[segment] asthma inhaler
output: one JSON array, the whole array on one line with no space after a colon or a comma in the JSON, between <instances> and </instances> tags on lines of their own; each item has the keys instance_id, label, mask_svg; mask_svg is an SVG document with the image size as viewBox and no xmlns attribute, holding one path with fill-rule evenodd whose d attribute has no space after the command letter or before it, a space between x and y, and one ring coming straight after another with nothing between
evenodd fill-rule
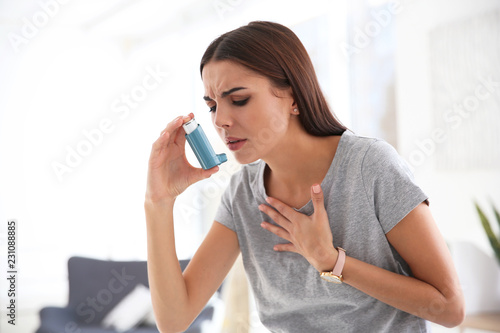
<instances>
[{"instance_id":1,"label":"asthma inhaler","mask_svg":"<svg viewBox=\"0 0 500 333\"><path fill-rule=\"evenodd\" d=\"M215 166L227 161L227 157L225 153L215 154L215 153L206 136L202 128L193 118L182 126L187 134L185 136L196 156L203 169L207 170Z\"/></svg>"}]
</instances>

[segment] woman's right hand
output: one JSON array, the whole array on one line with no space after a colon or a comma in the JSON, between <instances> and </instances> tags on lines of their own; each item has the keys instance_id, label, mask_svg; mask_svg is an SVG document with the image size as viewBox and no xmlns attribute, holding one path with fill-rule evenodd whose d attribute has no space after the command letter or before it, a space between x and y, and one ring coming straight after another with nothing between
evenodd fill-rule
<instances>
[{"instance_id":1,"label":"woman's right hand","mask_svg":"<svg viewBox=\"0 0 500 333\"><path fill-rule=\"evenodd\" d=\"M146 199L153 203L165 201L174 201L176 197L184 191L187 187L196 182L209 177L218 171L220 167L216 166L208 170L193 167L187 160L185 153L185 131L181 125L195 117L192 113L187 116L181 116L176 118L171 122L167 126L153 145L149 161L146 196Z\"/></svg>"}]
</instances>

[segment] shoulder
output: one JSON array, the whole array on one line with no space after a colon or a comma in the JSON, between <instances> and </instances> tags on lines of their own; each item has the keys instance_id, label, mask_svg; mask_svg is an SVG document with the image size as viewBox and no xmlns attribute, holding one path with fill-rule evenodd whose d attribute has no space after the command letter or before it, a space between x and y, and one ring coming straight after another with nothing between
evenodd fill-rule
<instances>
[{"instance_id":1,"label":"shoulder","mask_svg":"<svg viewBox=\"0 0 500 333\"><path fill-rule=\"evenodd\" d=\"M247 191L251 188L258 185L259 174L263 171L261 170L265 167L265 163L261 160L256 161L248 164L243 165L240 169L232 174L227 191L234 193L241 191Z\"/></svg>"},{"instance_id":2,"label":"shoulder","mask_svg":"<svg viewBox=\"0 0 500 333\"><path fill-rule=\"evenodd\" d=\"M343 153L351 158L363 158L366 154L373 144L377 143L380 139L358 135L348 130L346 130L341 138L341 145Z\"/></svg>"},{"instance_id":3,"label":"shoulder","mask_svg":"<svg viewBox=\"0 0 500 333\"><path fill-rule=\"evenodd\" d=\"M346 132L346 138L345 142L347 154L351 156L357 157L364 167L375 165L390 164L396 162L398 165L402 160L402 159L394 147L384 140L379 138L369 137L358 135L351 132Z\"/></svg>"},{"instance_id":4,"label":"shoulder","mask_svg":"<svg viewBox=\"0 0 500 333\"><path fill-rule=\"evenodd\" d=\"M346 159L350 168L359 171L364 179L371 179L381 177L390 177L395 173L408 176L412 178L413 176L408 165L398 153L394 147L383 139L363 136L355 134L348 131L345 135L344 146Z\"/></svg>"},{"instance_id":5,"label":"shoulder","mask_svg":"<svg viewBox=\"0 0 500 333\"><path fill-rule=\"evenodd\" d=\"M348 164L350 168L357 166L362 167L368 164L376 163L381 156L393 155L393 148L386 142L377 138L362 136L346 130L341 139L341 154L344 160Z\"/></svg>"},{"instance_id":6,"label":"shoulder","mask_svg":"<svg viewBox=\"0 0 500 333\"><path fill-rule=\"evenodd\" d=\"M408 164L406 162L399 154L395 148L386 141L378 139L369 146L363 160L363 168L364 172L374 174L381 173L389 175L397 173L414 178Z\"/></svg>"},{"instance_id":7,"label":"shoulder","mask_svg":"<svg viewBox=\"0 0 500 333\"><path fill-rule=\"evenodd\" d=\"M256 161L248 164L242 165L240 169L234 173L231 177L232 182L243 182L241 181L248 183L256 179L257 178L260 171L265 165L265 164L262 160L258 160Z\"/></svg>"},{"instance_id":8,"label":"shoulder","mask_svg":"<svg viewBox=\"0 0 500 333\"><path fill-rule=\"evenodd\" d=\"M256 161L248 164L243 165L240 171L242 175L243 175L247 177L255 177L259 172L261 168L265 166L265 162L260 159Z\"/></svg>"}]
</instances>

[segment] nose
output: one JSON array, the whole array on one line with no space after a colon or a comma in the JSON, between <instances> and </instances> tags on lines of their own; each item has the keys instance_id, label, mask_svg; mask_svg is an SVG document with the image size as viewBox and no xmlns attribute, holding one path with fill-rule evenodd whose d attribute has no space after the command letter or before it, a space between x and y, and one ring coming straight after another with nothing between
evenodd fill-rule
<instances>
[{"instance_id":1,"label":"nose","mask_svg":"<svg viewBox=\"0 0 500 333\"><path fill-rule=\"evenodd\" d=\"M217 109L214 113L214 117L213 122L216 128L221 129L226 129L232 126L232 119L228 109L227 110L219 105L217 105Z\"/></svg>"}]
</instances>

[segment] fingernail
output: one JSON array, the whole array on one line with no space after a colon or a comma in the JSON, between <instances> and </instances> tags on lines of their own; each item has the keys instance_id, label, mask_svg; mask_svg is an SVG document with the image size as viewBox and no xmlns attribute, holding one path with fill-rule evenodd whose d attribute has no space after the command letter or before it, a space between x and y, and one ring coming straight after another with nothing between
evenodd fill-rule
<instances>
[{"instance_id":1,"label":"fingernail","mask_svg":"<svg viewBox=\"0 0 500 333\"><path fill-rule=\"evenodd\" d=\"M262 225L260 226L264 228L265 227L265 223L263 221L260 225Z\"/></svg>"},{"instance_id":2,"label":"fingernail","mask_svg":"<svg viewBox=\"0 0 500 333\"><path fill-rule=\"evenodd\" d=\"M321 188L320 185L317 184L313 186L313 191L315 194L319 194L321 192Z\"/></svg>"}]
</instances>

